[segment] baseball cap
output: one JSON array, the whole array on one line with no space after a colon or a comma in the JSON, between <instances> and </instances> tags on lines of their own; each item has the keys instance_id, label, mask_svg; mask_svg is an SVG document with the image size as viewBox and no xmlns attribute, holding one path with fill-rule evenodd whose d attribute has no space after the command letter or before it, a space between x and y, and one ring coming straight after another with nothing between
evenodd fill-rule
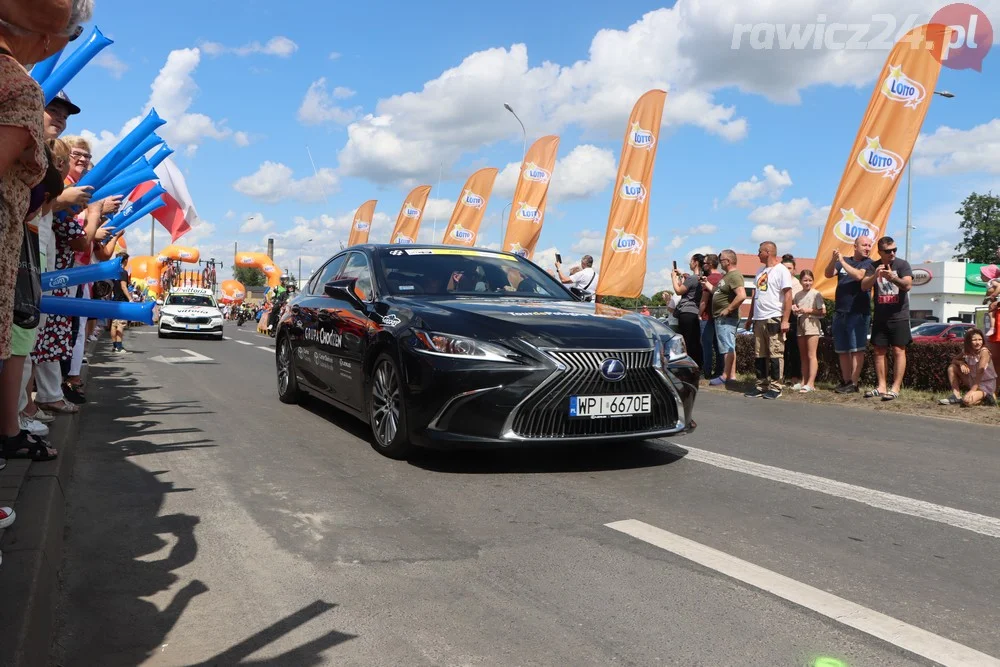
<instances>
[{"instance_id":1,"label":"baseball cap","mask_svg":"<svg viewBox=\"0 0 1000 667\"><path fill-rule=\"evenodd\" d=\"M81 109L71 101L69 97L64 91L60 91L56 96L49 104L50 105L61 103L68 109L68 114L73 115L81 113Z\"/></svg>"}]
</instances>

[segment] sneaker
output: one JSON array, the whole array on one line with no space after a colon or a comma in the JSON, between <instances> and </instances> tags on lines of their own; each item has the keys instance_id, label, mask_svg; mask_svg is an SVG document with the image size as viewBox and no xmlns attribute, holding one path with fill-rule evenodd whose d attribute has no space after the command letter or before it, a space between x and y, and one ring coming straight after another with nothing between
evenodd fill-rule
<instances>
[{"instance_id":1,"label":"sneaker","mask_svg":"<svg viewBox=\"0 0 1000 667\"><path fill-rule=\"evenodd\" d=\"M91 342L95 342L98 340L98 336L96 334L88 337L87 340Z\"/></svg>"},{"instance_id":2,"label":"sneaker","mask_svg":"<svg viewBox=\"0 0 1000 667\"><path fill-rule=\"evenodd\" d=\"M961 399L953 395L952 395L944 399L939 399L939 405L957 405L961 404Z\"/></svg>"},{"instance_id":3,"label":"sneaker","mask_svg":"<svg viewBox=\"0 0 1000 667\"><path fill-rule=\"evenodd\" d=\"M0 528L6 528L13 524L16 518L16 515L13 509L9 507L0 507Z\"/></svg>"},{"instance_id":4,"label":"sneaker","mask_svg":"<svg viewBox=\"0 0 1000 667\"><path fill-rule=\"evenodd\" d=\"M720 376L710 380L708 384L711 386L718 386L723 385L727 382Z\"/></svg>"},{"instance_id":5,"label":"sneaker","mask_svg":"<svg viewBox=\"0 0 1000 667\"><path fill-rule=\"evenodd\" d=\"M49 432L49 427L45 424L35 419L24 416L19 416L19 421L20 429L26 431L35 436L46 436Z\"/></svg>"},{"instance_id":6,"label":"sneaker","mask_svg":"<svg viewBox=\"0 0 1000 667\"><path fill-rule=\"evenodd\" d=\"M858 393L859 391L858 386L852 383L847 383L835 389L835 393L841 394Z\"/></svg>"},{"instance_id":7,"label":"sneaker","mask_svg":"<svg viewBox=\"0 0 1000 667\"><path fill-rule=\"evenodd\" d=\"M759 387L755 387L745 393L744 396L750 398L758 398L764 396L765 392L758 388Z\"/></svg>"},{"instance_id":8,"label":"sneaker","mask_svg":"<svg viewBox=\"0 0 1000 667\"><path fill-rule=\"evenodd\" d=\"M55 416L37 407L35 414L31 415L24 414L25 417L36 420L40 422L48 424L53 422L56 418Z\"/></svg>"},{"instance_id":9,"label":"sneaker","mask_svg":"<svg viewBox=\"0 0 1000 667\"><path fill-rule=\"evenodd\" d=\"M763 393L762 398L764 399L773 400L777 399L781 397L782 393L781 391L771 389Z\"/></svg>"}]
</instances>

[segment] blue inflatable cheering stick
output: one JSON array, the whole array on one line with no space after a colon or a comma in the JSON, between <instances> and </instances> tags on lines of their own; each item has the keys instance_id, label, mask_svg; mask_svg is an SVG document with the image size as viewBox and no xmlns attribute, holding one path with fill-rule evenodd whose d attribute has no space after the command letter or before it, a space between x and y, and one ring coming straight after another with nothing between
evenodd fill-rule
<instances>
[{"instance_id":1,"label":"blue inflatable cheering stick","mask_svg":"<svg viewBox=\"0 0 1000 667\"><path fill-rule=\"evenodd\" d=\"M116 227L109 236L104 239L103 244L108 243L114 235L117 235L133 223L156 210L166 205L162 198L161 194L143 207L137 210L131 214Z\"/></svg>"},{"instance_id":2,"label":"blue inflatable cheering stick","mask_svg":"<svg viewBox=\"0 0 1000 667\"><path fill-rule=\"evenodd\" d=\"M96 202L111 196L127 194L139 184L148 181L152 181L158 178L144 157L139 159L141 165L135 169L131 169L97 189L92 195L91 201Z\"/></svg>"},{"instance_id":3,"label":"blue inflatable cheering stick","mask_svg":"<svg viewBox=\"0 0 1000 667\"><path fill-rule=\"evenodd\" d=\"M77 183L77 187L90 186L98 188L109 181L108 174L117 166L147 137L166 122L157 115L155 109L151 109L147 116Z\"/></svg>"},{"instance_id":4,"label":"blue inflatable cheering stick","mask_svg":"<svg viewBox=\"0 0 1000 667\"><path fill-rule=\"evenodd\" d=\"M146 193L136 200L127 202L121 208L111 219L105 226L112 234L116 233L123 222L132 216L132 213L141 209L154 200L160 195L165 194L166 190L158 183Z\"/></svg>"},{"instance_id":5,"label":"blue inflatable cheering stick","mask_svg":"<svg viewBox=\"0 0 1000 667\"><path fill-rule=\"evenodd\" d=\"M64 87L71 80L102 50L114 42L104 36L99 29L95 26L88 39L78 48L60 65L40 83L44 94L46 105L51 102Z\"/></svg>"},{"instance_id":6,"label":"blue inflatable cheering stick","mask_svg":"<svg viewBox=\"0 0 1000 667\"><path fill-rule=\"evenodd\" d=\"M149 163L152 168L156 168L170 155L174 152L165 142L150 159L149 157Z\"/></svg>"},{"instance_id":7,"label":"blue inflatable cheering stick","mask_svg":"<svg viewBox=\"0 0 1000 667\"><path fill-rule=\"evenodd\" d=\"M82 299L67 297L56 297L42 295L39 309L42 313L72 317L82 317L98 319L115 319L140 322L146 324L153 324L153 311L156 305L154 301L138 303L104 300Z\"/></svg>"},{"instance_id":8,"label":"blue inflatable cheering stick","mask_svg":"<svg viewBox=\"0 0 1000 667\"><path fill-rule=\"evenodd\" d=\"M32 77L40 84L44 83L45 79L51 75L63 53L65 49L65 47L48 58L40 62L35 64L31 71Z\"/></svg>"},{"instance_id":9,"label":"blue inflatable cheering stick","mask_svg":"<svg viewBox=\"0 0 1000 667\"><path fill-rule=\"evenodd\" d=\"M165 141L154 133L145 139L134 149L117 165L109 172L107 178L111 179L116 178L135 165L139 158L144 156L148 151Z\"/></svg>"},{"instance_id":10,"label":"blue inflatable cheering stick","mask_svg":"<svg viewBox=\"0 0 1000 667\"><path fill-rule=\"evenodd\" d=\"M110 260L85 266L62 270L42 273L40 277L41 289L46 292L58 289L105 280L114 279L120 276L122 269L122 257L118 256Z\"/></svg>"}]
</instances>

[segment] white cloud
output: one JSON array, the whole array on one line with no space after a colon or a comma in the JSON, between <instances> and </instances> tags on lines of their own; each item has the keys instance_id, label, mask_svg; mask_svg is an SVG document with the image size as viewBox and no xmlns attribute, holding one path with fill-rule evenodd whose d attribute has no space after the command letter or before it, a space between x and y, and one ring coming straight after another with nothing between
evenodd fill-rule
<instances>
[{"instance_id":1,"label":"white cloud","mask_svg":"<svg viewBox=\"0 0 1000 667\"><path fill-rule=\"evenodd\" d=\"M931 244L926 244L918 251L911 254L914 263L940 261L951 261L954 257L956 253L953 242L947 241L941 241Z\"/></svg>"},{"instance_id":2,"label":"white cloud","mask_svg":"<svg viewBox=\"0 0 1000 667\"><path fill-rule=\"evenodd\" d=\"M571 250L576 253L585 254L598 254L603 251L605 236L605 232L586 229L577 233L578 240L571 246ZM566 256L563 260L567 260Z\"/></svg>"},{"instance_id":3,"label":"white cloud","mask_svg":"<svg viewBox=\"0 0 1000 667\"><path fill-rule=\"evenodd\" d=\"M254 41L240 47L229 47L217 42L203 42L201 47L207 55L214 56L222 55L227 53L242 56L257 54L287 58L294 54L299 48L294 41L284 36L276 36L264 43Z\"/></svg>"},{"instance_id":4,"label":"white cloud","mask_svg":"<svg viewBox=\"0 0 1000 667\"><path fill-rule=\"evenodd\" d=\"M256 213L251 216L241 225L239 230L241 234L260 233L270 229L275 225L274 221L267 220L262 213Z\"/></svg>"},{"instance_id":5,"label":"white cloud","mask_svg":"<svg viewBox=\"0 0 1000 667\"><path fill-rule=\"evenodd\" d=\"M684 254L688 258L696 254L700 254L705 255L716 252L714 246L708 245L703 245L694 248Z\"/></svg>"},{"instance_id":6,"label":"white cloud","mask_svg":"<svg viewBox=\"0 0 1000 667\"><path fill-rule=\"evenodd\" d=\"M228 209L224 217L227 219L232 219L235 217L236 213L233 209Z\"/></svg>"},{"instance_id":7,"label":"white cloud","mask_svg":"<svg viewBox=\"0 0 1000 667\"><path fill-rule=\"evenodd\" d=\"M250 145L250 140L249 136L246 132L238 131L233 134L233 139L237 146L241 147L245 147Z\"/></svg>"},{"instance_id":8,"label":"white cloud","mask_svg":"<svg viewBox=\"0 0 1000 667\"><path fill-rule=\"evenodd\" d=\"M356 110L345 109L334 103L333 98L343 99L354 93L348 89L340 87L335 88L332 94L326 90L326 78L320 78L312 83L309 87L298 110L298 118L302 123L313 125L328 122L345 125L354 120L357 114ZM344 91L351 93L345 96Z\"/></svg>"},{"instance_id":9,"label":"white cloud","mask_svg":"<svg viewBox=\"0 0 1000 667\"><path fill-rule=\"evenodd\" d=\"M337 60L341 58L342 54L336 51L334 51L329 54L328 58L331 60Z\"/></svg>"},{"instance_id":10,"label":"white cloud","mask_svg":"<svg viewBox=\"0 0 1000 667\"><path fill-rule=\"evenodd\" d=\"M218 122L205 114L189 112L200 89L192 76L199 65L201 55L198 48L171 50L166 62L152 83L150 96L140 115L129 120L117 134L103 129L98 135L85 129L81 133L91 144L95 161L99 160L128 132L135 128L150 109L155 108L159 116L168 122L156 131L174 148L192 156L205 139L224 140L232 137L238 146L246 137L245 133L238 133L242 137L235 137L233 130L227 127L224 120Z\"/></svg>"},{"instance_id":11,"label":"white cloud","mask_svg":"<svg viewBox=\"0 0 1000 667\"><path fill-rule=\"evenodd\" d=\"M339 99L346 99L351 97L355 95L356 91L344 86L338 86L334 88L332 93L333 97Z\"/></svg>"},{"instance_id":12,"label":"white cloud","mask_svg":"<svg viewBox=\"0 0 1000 667\"><path fill-rule=\"evenodd\" d=\"M281 163L265 161L254 174L242 177L235 182L233 186L236 191L255 199L269 203L277 203L287 198L306 202L322 201L326 196L335 192L338 186L338 179L334 171L328 168L321 169L314 175L299 179L294 179L292 169Z\"/></svg>"},{"instance_id":13,"label":"white cloud","mask_svg":"<svg viewBox=\"0 0 1000 667\"><path fill-rule=\"evenodd\" d=\"M959 130L944 126L940 127L931 135L921 134L914 149L913 156L913 168L918 174L927 175L971 173L980 172L1000 174L1000 117L967 130Z\"/></svg>"},{"instance_id":14,"label":"white cloud","mask_svg":"<svg viewBox=\"0 0 1000 667\"><path fill-rule=\"evenodd\" d=\"M780 227L797 226L818 226L824 224L830 208L829 206L818 207L811 203L808 198L796 198L786 202L778 202L757 207L750 212L748 219L752 222Z\"/></svg>"},{"instance_id":15,"label":"white cloud","mask_svg":"<svg viewBox=\"0 0 1000 667\"><path fill-rule=\"evenodd\" d=\"M124 74L129 68L127 64L121 60L110 50L104 50L93 59L93 64L107 70L114 79L121 79Z\"/></svg>"},{"instance_id":16,"label":"white cloud","mask_svg":"<svg viewBox=\"0 0 1000 667\"><path fill-rule=\"evenodd\" d=\"M703 224L691 228L687 230L689 234L694 235L708 235L716 233L718 229L716 225L707 224Z\"/></svg>"},{"instance_id":17,"label":"white cloud","mask_svg":"<svg viewBox=\"0 0 1000 667\"><path fill-rule=\"evenodd\" d=\"M564 157L557 160L550 187L550 197L554 202L588 198L602 191L613 184L617 173L616 159L611 151L591 145L584 144L577 146Z\"/></svg>"},{"instance_id":18,"label":"white cloud","mask_svg":"<svg viewBox=\"0 0 1000 667\"><path fill-rule=\"evenodd\" d=\"M771 164L765 166L763 172L763 180L754 175L747 181L738 182L730 191L725 202L743 207L749 207L754 200L767 196L776 199L780 197L784 189L792 185L792 181L787 170L779 171Z\"/></svg>"},{"instance_id":19,"label":"white cloud","mask_svg":"<svg viewBox=\"0 0 1000 667\"><path fill-rule=\"evenodd\" d=\"M758 244L767 241L773 242L779 246L779 250L783 250L790 245L793 240L801 237L801 230L796 227L779 227L769 224L758 224L751 230L751 240Z\"/></svg>"},{"instance_id":20,"label":"white cloud","mask_svg":"<svg viewBox=\"0 0 1000 667\"><path fill-rule=\"evenodd\" d=\"M592 197L614 183L617 172L616 161L612 152L589 144L583 144L577 146L565 156L557 160L552 176L549 192L549 203ZM500 171L494 185L494 196L503 201L509 201L513 196L521 166L521 162L510 162Z\"/></svg>"},{"instance_id":21,"label":"white cloud","mask_svg":"<svg viewBox=\"0 0 1000 667\"><path fill-rule=\"evenodd\" d=\"M670 243L666 246L667 250L675 250L681 248L686 241L688 237L683 235L674 236Z\"/></svg>"}]
</instances>

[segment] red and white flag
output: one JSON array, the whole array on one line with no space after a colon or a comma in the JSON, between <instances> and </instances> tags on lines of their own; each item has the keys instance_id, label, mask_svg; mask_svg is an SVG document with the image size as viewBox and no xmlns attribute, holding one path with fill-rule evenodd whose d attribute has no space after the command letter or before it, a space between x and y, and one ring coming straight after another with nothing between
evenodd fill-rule
<instances>
[{"instance_id":1,"label":"red and white flag","mask_svg":"<svg viewBox=\"0 0 1000 667\"><path fill-rule=\"evenodd\" d=\"M150 213L171 235L171 242L175 242L191 229L198 216L184 178L182 172L168 157L155 169L160 185L167 191L161 196L166 205ZM148 181L136 187L127 198L131 201L136 201L155 186L155 181Z\"/></svg>"}]
</instances>

